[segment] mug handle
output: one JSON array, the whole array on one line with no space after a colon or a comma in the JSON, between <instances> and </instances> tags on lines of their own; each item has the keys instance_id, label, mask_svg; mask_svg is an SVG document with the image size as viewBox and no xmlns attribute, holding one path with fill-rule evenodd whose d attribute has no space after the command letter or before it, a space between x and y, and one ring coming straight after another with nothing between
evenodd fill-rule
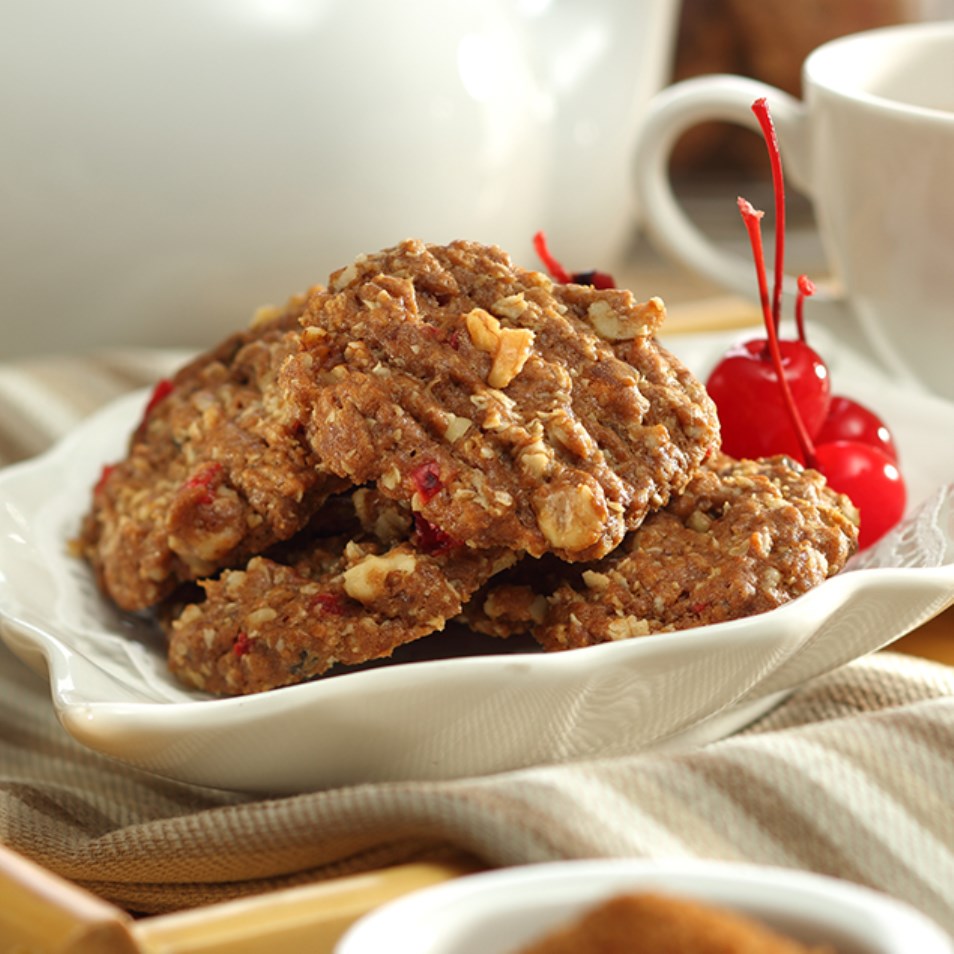
<instances>
[{"instance_id":1,"label":"mug handle","mask_svg":"<svg viewBox=\"0 0 954 954\"><path fill-rule=\"evenodd\" d=\"M811 186L808 175L807 113L803 103L773 86L740 76L715 74L686 80L668 87L654 97L642 128L636 153L636 183L644 227L657 246L665 253L715 282L745 296L752 297L757 287L751 258L731 254L719 249L687 216L676 197L669 174L669 161L676 142L683 133L702 122L713 121L729 122L762 133L751 107L756 98L765 97L770 107L784 161L786 180L811 197ZM816 300L832 300L840 297L829 288L819 285L815 296ZM796 285L795 277L785 276L786 291L794 293Z\"/></svg>"}]
</instances>

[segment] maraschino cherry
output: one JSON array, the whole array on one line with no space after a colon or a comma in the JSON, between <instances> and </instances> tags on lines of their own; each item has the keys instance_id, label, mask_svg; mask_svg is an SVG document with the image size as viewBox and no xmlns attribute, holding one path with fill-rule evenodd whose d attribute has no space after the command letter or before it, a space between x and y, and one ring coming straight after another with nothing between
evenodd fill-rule
<instances>
[{"instance_id":1,"label":"maraschino cherry","mask_svg":"<svg viewBox=\"0 0 954 954\"><path fill-rule=\"evenodd\" d=\"M825 362L811 349L794 340L779 340L780 363L777 369L771 358L765 339L753 339L730 348L712 371L706 382L707 389L717 408L721 426L722 446L726 453L737 458L752 458L786 454L802 462L801 445L788 417L778 386L778 374L782 374L788 382L808 432L817 433L828 415L830 396L829 376Z\"/></svg>"},{"instance_id":2,"label":"maraschino cherry","mask_svg":"<svg viewBox=\"0 0 954 954\"><path fill-rule=\"evenodd\" d=\"M725 451L735 457L756 457L784 452L802 461L802 446L782 407L774 363L770 361L766 339L756 339L732 347L713 370L706 384L719 412ZM813 283L805 275L799 276L796 309L797 340L779 340L782 368L809 437L822 442L843 439L870 443L897 460L894 444L887 426L871 411L849 398L831 396L828 370L823 360L808 344L805 331L804 303L816 291ZM782 291L785 227L784 179L776 132L765 98L759 98L752 107L762 129L771 164L776 220L774 286L771 301L771 320L777 335L779 328ZM759 288L764 310L769 304L767 282L762 281ZM764 260L756 266L764 271Z\"/></svg>"},{"instance_id":3,"label":"maraschino cherry","mask_svg":"<svg viewBox=\"0 0 954 954\"><path fill-rule=\"evenodd\" d=\"M895 462L883 451L872 444L849 440L838 440L815 443L803 422L783 361L776 325L767 294L763 294L762 301L768 353L776 371L776 383L789 420L800 444L800 459L808 466L822 473L831 487L849 498L860 513L859 547L863 549L874 543L901 520L906 504L906 488ZM762 213L740 198L739 207L749 235L758 274L760 288L767 288L760 225Z\"/></svg>"},{"instance_id":4,"label":"maraschino cherry","mask_svg":"<svg viewBox=\"0 0 954 954\"><path fill-rule=\"evenodd\" d=\"M832 397L828 415L815 438L818 442L830 442L840 440L850 440L869 444L881 450L884 454L897 463L898 453L890 431L881 419L867 408L850 398L839 395Z\"/></svg>"},{"instance_id":5,"label":"maraschino cherry","mask_svg":"<svg viewBox=\"0 0 954 954\"><path fill-rule=\"evenodd\" d=\"M781 372L771 357L768 338L757 338L732 347L714 368L707 381L707 389L717 408L721 424L723 449L733 457L762 457L783 453L801 460L802 445L786 411L776 375L782 373L787 381L801 418L810 435L817 433L828 415L830 398L830 381L826 364L801 336L798 340L778 340ZM764 98L756 101L752 108L762 128L770 158L775 202L776 232L773 293L770 304L763 249L759 242L756 264L761 303L777 340L780 320L784 258L785 207L783 173L775 129ZM799 280L798 314L802 311L804 299L814 291L812 283L803 275Z\"/></svg>"}]
</instances>

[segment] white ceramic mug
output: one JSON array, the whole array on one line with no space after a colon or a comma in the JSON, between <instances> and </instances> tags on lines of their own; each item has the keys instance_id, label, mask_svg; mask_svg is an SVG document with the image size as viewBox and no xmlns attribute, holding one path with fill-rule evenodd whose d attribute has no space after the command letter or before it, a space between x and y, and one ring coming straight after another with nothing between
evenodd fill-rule
<instances>
[{"instance_id":1,"label":"white ceramic mug","mask_svg":"<svg viewBox=\"0 0 954 954\"><path fill-rule=\"evenodd\" d=\"M710 242L681 209L667 171L672 147L683 132L702 121L727 121L759 130L750 106L759 96L767 99L778 133L786 180L811 197L824 247L835 278L879 357L900 377L954 399L954 21L942 21L883 28L833 40L809 55L803 69L804 98L800 101L761 83L740 77L717 75L696 78L666 89L654 100L642 136L637 162L638 189L646 228L664 251L717 282L750 296L756 287L752 260L733 257Z\"/></svg>"},{"instance_id":2,"label":"white ceramic mug","mask_svg":"<svg viewBox=\"0 0 954 954\"><path fill-rule=\"evenodd\" d=\"M534 264L531 236L542 227L569 268L608 267L634 227L632 167L637 121L667 78L679 0L413 0L166 0L156 4L120 0L12 0L3 7L0 50L0 360L25 353L120 344L206 345L245 323L257 305L285 300L356 256L413 236L438 243L459 237L500 244L525 264Z\"/></svg>"}]
</instances>

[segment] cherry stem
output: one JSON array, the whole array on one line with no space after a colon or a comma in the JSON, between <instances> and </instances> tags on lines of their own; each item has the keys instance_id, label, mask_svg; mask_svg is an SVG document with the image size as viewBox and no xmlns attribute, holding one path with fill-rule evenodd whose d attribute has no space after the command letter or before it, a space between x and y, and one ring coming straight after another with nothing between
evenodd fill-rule
<instances>
[{"instance_id":1,"label":"cherry stem","mask_svg":"<svg viewBox=\"0 0 954 954\"><path fill-rule=\"evenodd\" d=\"M549 251L545 235L541 230L533 236L533 243L535 251L553 279L562 284L572 283L572 277Z\"/></svg>"},{"instance_id":2,"label":"cherry stem","mask_svg":"<svg viewBox=\"0 0 954 954\"><path fill-rule=\"evenodd\" d=\"M796 301L795 313L796 323L799 340L803 343L807 343L804 321L804 304L806 299L814 294L816 289L815 285L807 275L802 274L797 278L798 294Z\"/></svg>"},{"instance_id":3,"label":"cherry stem","mask_svg":"<svg viewBox=\"0 0 954 954\"><path fill-rule=\"evenodd\" d=\"M760 303L766 320L766 324L774 326L772 319L769 297L760 222L765 213L754 208L749 201L739 196L737 200L739 210L749 235L756 271L760 295ZM771 339L771 333L767 337Z\"/></svg>"},{"instance_id":4,"label":"cherry stem","mask_svg":"<svg viewBox=\"0 0 954 954\"><path fill-rule=\"evenodd\" d=\"M775 242L774 283L771 314L776 330L780 323L782 289L784 274L785 202L785 195L781 156L775 127L768 108L767 100L763 97L756 100L751 107L761 127L769 156L772 175L775 204Z\"/></svg>"},{"instance_id":5,"label":"cherry stem","mask_svg":"<svg viewBox=\"0 0 954 954\"><path fill-rule=\"evenodd\" d=\"M784 402L804 456L807 466L814 468L816 464L815 448L796 405L789 382L785 374L776 325L769 303L768 286L761 229L761 222L764 212L757 210L745 198L739 197L738 206L750 239L757 275L769 350L783 396Z\"/></svg>"}]
</instances>

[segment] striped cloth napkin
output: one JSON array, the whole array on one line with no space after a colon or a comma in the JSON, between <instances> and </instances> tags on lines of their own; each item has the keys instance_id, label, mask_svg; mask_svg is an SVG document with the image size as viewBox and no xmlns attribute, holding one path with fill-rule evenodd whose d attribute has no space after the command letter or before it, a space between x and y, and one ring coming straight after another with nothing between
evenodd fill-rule
<instances>
[{"instance_id":1,"label":"striped cloth napkin","mask_svg":"<svg viewBox=\"0 0 954 954\"><path fill-rule=\"evenodd\" d=\"M850 879L907 900L954 933L954 669L890 653L878 653L810 683L745 731L696 751L628 756L447 782L374 784L272 799L206 790L141 773L80 747L61 729L50 706L48 686L0 645L0 838L5 844L120 906L142 913L163 912L403 862L466 856L490 866L582 857L711 858L796 867ZM182 361L179 352L124 351L79 358L44 359L0 366L0 459L7 463L40 451L97 406L138 384L147 384Z\"/></svg>"}]
</instances>

